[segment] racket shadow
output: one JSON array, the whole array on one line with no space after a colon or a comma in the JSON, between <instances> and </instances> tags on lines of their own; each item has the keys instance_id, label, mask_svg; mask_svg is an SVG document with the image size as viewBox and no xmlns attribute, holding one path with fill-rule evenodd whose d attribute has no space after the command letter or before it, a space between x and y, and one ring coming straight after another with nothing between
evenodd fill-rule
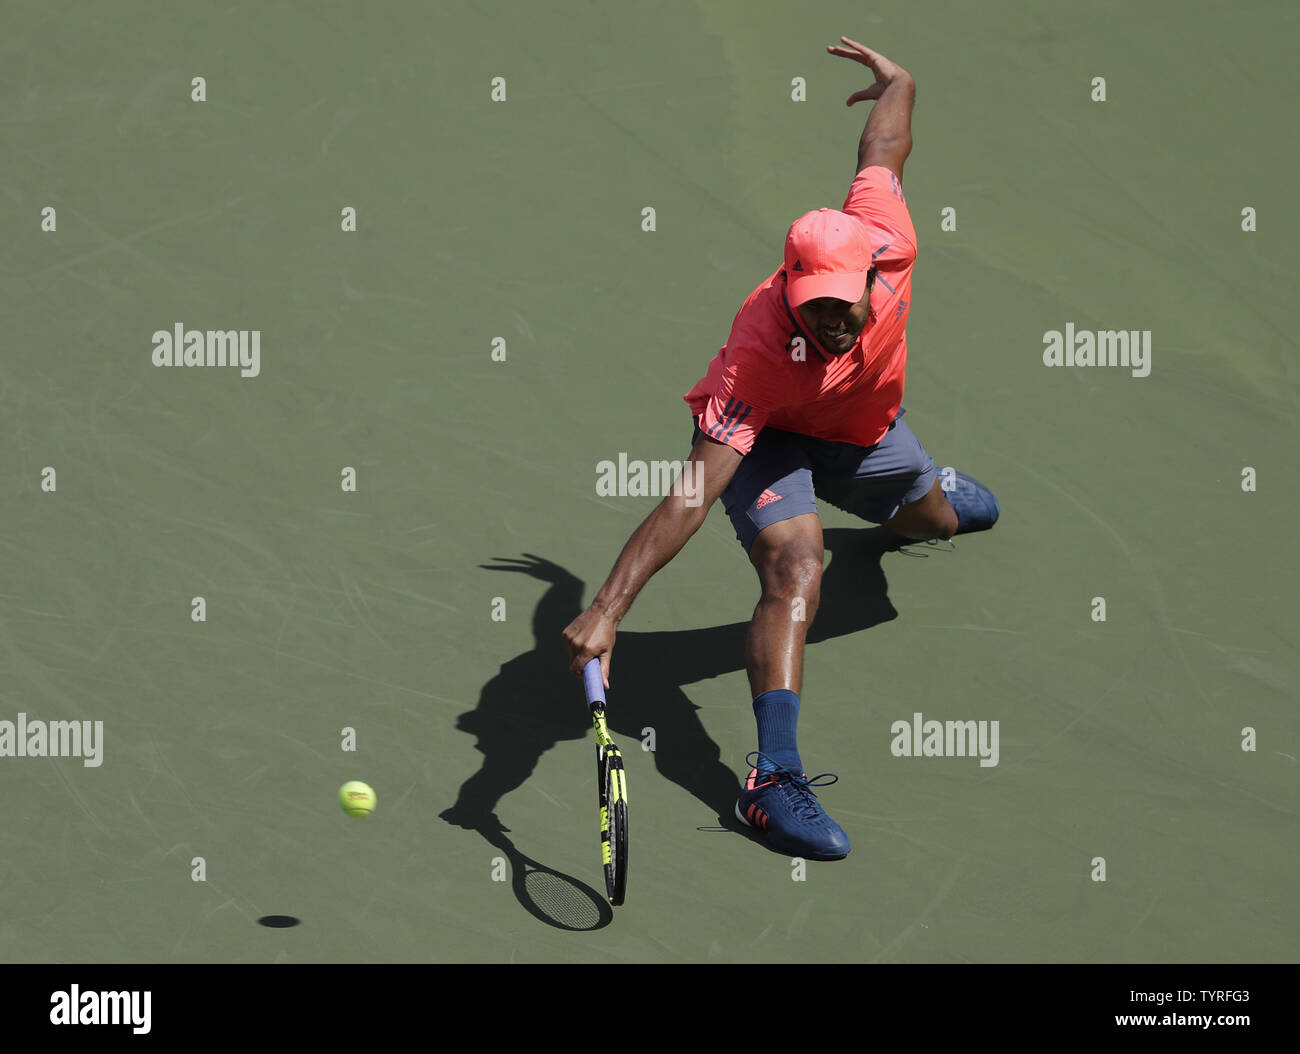
<instances>
[{"instance_id":1,"label":"racket shadow","mask_svg":"<svg viewBox=\"0 0 1300 1054\"><path fill-rule=\"evenodd\" d=\"M611 905L601 893L572 876L532 859L518 850L502 830L480 830L479 833L506 857L509 867L513 894L525 911L548 926L571 932L587 932L604 928L612 922L614 915Z\"/></svg>"}]
</instances>

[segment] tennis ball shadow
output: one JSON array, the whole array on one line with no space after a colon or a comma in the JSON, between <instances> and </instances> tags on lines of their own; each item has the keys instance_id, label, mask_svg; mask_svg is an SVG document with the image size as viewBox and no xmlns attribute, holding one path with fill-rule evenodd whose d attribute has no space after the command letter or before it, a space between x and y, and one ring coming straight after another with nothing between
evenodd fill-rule
<instances>
[{"instance_id":1,"label":"tennis ball shadow","mask_svg":"<svg viewBox=\"0 0 1300 1054\"><path fill-rule=\"evenodd\" d=\"M481 767L462 784L456 803L440 815L446 822L481 833L492 845L507 829L495 815L502 798L528 781L542 755L563 741L580 741L591 734L590 715L583 704L581 682L570 674L562 632L582 610L584 583L564 567L527 552L518 558L499 558L484 569L523 574L548 584L532 613L533 648L507 660L483 687L476 708L458 716L457 729L476 736L476 747L484 756ZM650 754L659 775L677 783L713 812L720 827L766 845L763 835L735 819L734 808L742 776L722 761L720 749L707 732L684 686L744 669L748 620L694 629L652 632L621 631L614 647L608 717L614 739L641 741L643 730L654 727L656 747ZM880 564L883 554L898 548L898 537L884 528L826 528L823 543L831 558L823 574L820 602L806 639L810 645L865 630L897 617ZM628 777L634 788L645 767L632 760ZM736 576L757 594L757 580L739 570ZM747 693L735 703L748 711L751 702ZM591 787L591 806L596 809L596 786ZM599 870L593 838L593 871Z\"/></svg>"},{"instance_id":2,"label":"tennis ball shadow","mask_svg":"<svg viewBox=\"0 0 1300 1054\"><path fill-rule=\"evenodd\" d=\"M300 920L296 917L284 915L269 915L261 917L257 920L260 925L272 928L288 928L296 926L300 924Z\"/></svg>"}]
</instances>

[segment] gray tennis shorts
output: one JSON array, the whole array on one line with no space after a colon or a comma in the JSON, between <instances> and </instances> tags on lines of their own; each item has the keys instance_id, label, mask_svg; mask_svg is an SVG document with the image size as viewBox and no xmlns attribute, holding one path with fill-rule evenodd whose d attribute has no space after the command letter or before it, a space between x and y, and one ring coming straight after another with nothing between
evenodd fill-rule
<instances>
[{"instance_id":1,"label":"gray tennis shorts","mask_svg":"<svg viewBox=\"0 0 1300 1054\"><path fill-rule=\"evenodd\" d=\"M902 505L921 499L931 490L937 473L934 461L901 417L906 411L901 408L885 436L872 448L836 442L771 428L763 428L722 495L724 507L746 552L763 527L804 514L817 512L816 497L872 523L885 523ZM692 447L702 434L696 425L692 435Z\"/></svg>"}]
</instances>

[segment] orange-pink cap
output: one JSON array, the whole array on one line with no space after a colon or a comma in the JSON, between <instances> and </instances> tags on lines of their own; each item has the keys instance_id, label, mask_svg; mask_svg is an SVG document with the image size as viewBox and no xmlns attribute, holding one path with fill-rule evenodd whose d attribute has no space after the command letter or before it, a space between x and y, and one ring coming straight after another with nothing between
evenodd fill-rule
<instances>
[{"instance_id":1,"label":"orange-pink cap","mask_svg":"<svg viewBox=\"0 0 1300 1054\"><path fill-rule=\"evenodd\" d=\"M820 297L831 297L855 303L863 298L872 261L872 248L865 226L854 217L836 210L823 208L804 214L789 227L785 244L785 268L788 283L787 300L792 307Z\"/></svg>"}]
</instances>

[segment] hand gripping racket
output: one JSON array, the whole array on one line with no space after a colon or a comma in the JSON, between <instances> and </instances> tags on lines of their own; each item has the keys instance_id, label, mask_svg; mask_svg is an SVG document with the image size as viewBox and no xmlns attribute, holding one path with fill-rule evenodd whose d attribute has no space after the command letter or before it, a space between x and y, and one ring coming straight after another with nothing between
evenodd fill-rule
<instances>
[{"instance_id":1,"label":"hand gripping racket","mask_svg":"<svg viewBox=\"0 0 1300 1054\"><path fill-rule=\"evenodd\" d=\"M583 676L587 702L593 718L596 745L598 788L600 808L602 861L604 866L607 895L611 904L617 906L624 903L628 870L628 820L626 779L621 753L610 737L605 718L605 698L600 658L590 660L584 667Z\"/></svg>"}]
</instances>

